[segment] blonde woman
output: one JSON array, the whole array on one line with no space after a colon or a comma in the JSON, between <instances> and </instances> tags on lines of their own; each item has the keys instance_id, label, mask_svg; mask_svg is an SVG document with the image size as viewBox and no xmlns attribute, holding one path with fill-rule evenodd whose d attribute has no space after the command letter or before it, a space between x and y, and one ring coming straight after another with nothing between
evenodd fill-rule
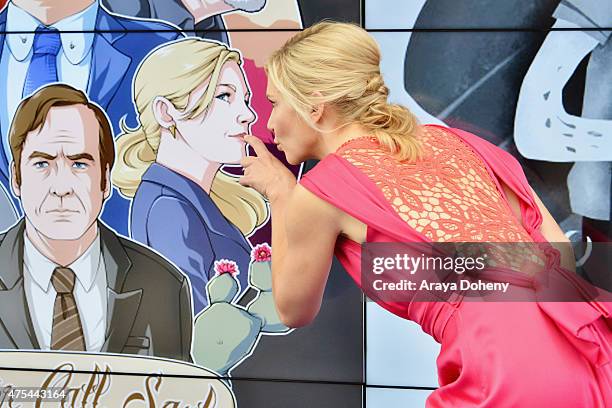
<instances>
[{"instance_id":1,"label":"blonde woman","mask_svg":"<svg viewBox=\"0 0 612 408\"><path fill-rule=\"evenodd\" d=\"M208 304L204 286L214 274L215 262L224 259L235 263L237 276L243 291L247 288L251 246L246 238L266 221L269 212L261 194L238 184L238 178L223 171L222 166L237 165L246 153L243 137L256 118L249 105L250 92L241 65L240 54L219 43L193 38L188 38L164 45L147 56L136 73L134 83L135 104L139 115L140 127L127 130L117 139L118 165L113 174L113 181L124 195L132 197L130 231L133 238L157 250L180 268L191 280L195 315Z\"/></svg>"},{"instance_id":2,"label":"blonde woman","mask_svg":"<svg viewBox=\"0 0 612 408\"><path fill-rule=\"evenodd\" d=\"M379 72L380 54L376 42L362 29L351 24L319 23L296 35L272 55L267 65L269 98L274 106L268 124L277 144L292 165L313 158L321 161L296 184L295 178L266 149L264 143L250 135L245 140L255 148L258 156L244 158L245 176L240 180L269 197L272 215L272 263L273 293L279 317L290 328L306 325L317 315L334 253L369 297L399 317L413 320L442 345L437 361L440 387L428 397L427 407L587 406L600 407L612 405L612 309L609 295L584 299L578 289L573 302L555 301L527 269L502 266L484 271L490 280L512 281L512 293L533 301L462 301L462 292L444 301L416 301L409 287L404 293L378 291L370 269L361 270L361 243L382 242L521 242L545 258L544 267L554 283L566 288L582 286L572 268L576 266L571 251L558 251L548 242L568 242L562 231L530 187L518 162L508 153L468 132L434 125L421 126L407 109L387 102L388 91ZM540 301L545 292L551 301ZM394 278L413 278L409 273ZM425 300L436 298L422 293Z\"/></svg>"}]
</instances>

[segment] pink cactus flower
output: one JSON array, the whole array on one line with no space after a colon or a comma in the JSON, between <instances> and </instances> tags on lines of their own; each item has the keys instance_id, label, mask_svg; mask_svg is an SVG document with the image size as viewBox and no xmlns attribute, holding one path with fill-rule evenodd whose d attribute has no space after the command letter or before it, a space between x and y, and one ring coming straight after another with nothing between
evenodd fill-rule
<instances>
[{"instance_id":1,"label":"pink cactus flower","mask_svg":"<svg viewBox=\"0 0 612 408\"><path fill-rule=\"evenodd\" d=\"M215 261L214 264L215 275L221 275L225 273L229 273L233 276L239 275L239 270L238 266L235 261L224 259L220 259L222 260Z\"/></svg>"},{"instance_id":2,"label":"pink cactus flower","mask_svg":"<svg viewBox=\"0 0 612 408\"><path fill-rule=\"evenodd\" d=\"M267 243L263 243L255 246L251 252L251 260L254 262L271 262L271 247Z\"/></svg>"}]
</instances>

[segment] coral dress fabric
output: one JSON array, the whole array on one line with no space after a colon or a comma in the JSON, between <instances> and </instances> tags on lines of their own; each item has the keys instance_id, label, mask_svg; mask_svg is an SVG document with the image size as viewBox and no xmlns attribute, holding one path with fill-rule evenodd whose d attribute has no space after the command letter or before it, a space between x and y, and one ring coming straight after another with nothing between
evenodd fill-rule
<instances>
[{"instance_id":1,"label":"coral dress fabric","mask_svg":"<svg viewBox=\"0 0 612 408\"><path fill-rule=\"evenodd\" d=\"M371 137L353 139L322 160L300 180L300 184L319 197L339 208L367 225L367 242L536 242L546 253L546 266L559 279L585 293L592 293L576 275L559 266L559 252L550 246L539 231L542 217L520 165L509 153L466 131L426 124L422 133L424 152L422 159L409 163L399 163ZM535 300L531 302L488 302L464 301L460 295L436 302L416 301L400 303L376 300L382 307L399 316L416 322L442 346L437 361L439 387L427 398L427 407L612 407L612 305L608 292L576 302L538 301L538 285L526 285L527 277L516 282L534 292ZM335 254L356 283L361 286L361 245L341 236L336 243ZM521 221L514 215L504 193L503 184L515 193L520 203Z\"/></svg>"}]
</instances>

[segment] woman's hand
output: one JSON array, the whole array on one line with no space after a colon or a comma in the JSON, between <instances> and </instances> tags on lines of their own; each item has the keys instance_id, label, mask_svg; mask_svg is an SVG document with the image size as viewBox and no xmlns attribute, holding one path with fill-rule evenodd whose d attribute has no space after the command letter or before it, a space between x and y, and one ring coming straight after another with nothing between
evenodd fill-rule
<instances>
[{"instance_id":1,"label":"woman's hand","mask_svg":"<svg viewBox=\"0 0 612 408\"><path fill-rule=\"evenodd\" d=\"M271 202L282 196L284 196L291 192L296 183L296 179L292 172L280 161L273 155L268 150L264 143L258 138L252 135L248 135L244 137L245 142L252 146L257 156L247 156L240 161L244 169L244 176L240 178L239 184L253 188L262 194Z\"/></svg>"}]
</instances>

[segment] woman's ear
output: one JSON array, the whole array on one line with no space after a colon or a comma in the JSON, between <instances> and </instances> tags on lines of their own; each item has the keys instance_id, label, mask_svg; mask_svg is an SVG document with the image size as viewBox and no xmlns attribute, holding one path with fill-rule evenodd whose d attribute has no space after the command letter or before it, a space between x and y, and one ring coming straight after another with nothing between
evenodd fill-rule
<instances>
[{"instance_id":1,"label":"woman's ear","mask_svg":"<svg viewBox=\"0 0 612 408\"><path fill-rule=\"evenodd\" d=\"M323 103L319 103L321 104L314 105L311 110L310 116L313 123L315 123L319 122L325 110L325 106ZM316 98L321 98L322 94L318 91L314 91L312 95Z\"/></svg>"},{"instance_id":2,"label":"woman's ear","mask_svg":"<svg viewBox=\"0 0 612 408\"><path fill-rule=\"evenodd\" d=\"M312 122L314 123L318 123L321 119L323 115L323 113L325 109L325 105L324 104L320 104L313 107L310 114Z\"/></svg>"},{"instance_id":3,"label":"woman's ear","mask_svg":"<svg viewBox=\"0 0 612 408\"><path fill-rule=\"evenodd\" d=\"M169 129L176 125L175 120L179 116L178 114L179 112L169 100L161 96L157 96L154 100L152 105L154 116L159 125L164 128Z\"/></svg>"}]
</instances>

